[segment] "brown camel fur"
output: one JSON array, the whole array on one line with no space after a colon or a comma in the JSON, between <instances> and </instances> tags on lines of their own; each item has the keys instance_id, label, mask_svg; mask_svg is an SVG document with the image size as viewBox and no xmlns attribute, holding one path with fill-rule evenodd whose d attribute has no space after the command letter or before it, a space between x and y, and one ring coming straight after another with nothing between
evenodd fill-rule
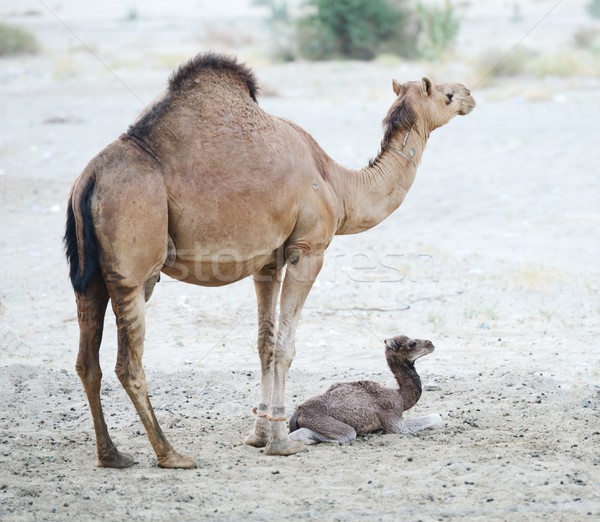
<instances>
[{"instance_id":1,"label":"brown camel fur","mask_svg":"<svg viewBox=\"0 0 600 522\"><path fill-rule=\"evenodd\" d=\"M100 400L101 373L99 355L104 315L109 299L116 317L118 332L117 375L134 404L158 458L159 467L195 468L195 460L176 452L163 434L150 404L142 361L145 327L143 310L161 271L178 280L204 286L225 285L253 275L258 303L258 348L262 369L261 394L254 429L245 442L273 455L289 455L303 450L303 444L289 439L285 421L284 392L286 375L295 353L295 333L301 309L323 262L323 253L335 235L357 233L375 226L400 205L413 181L429 134L458 114L468 114L476 105L468 90L459 83L435 84L430 80L392 84L396 97L384 122L385 132L378 156L364 170L350 170L334 162L305 131L290 121L267 114L256 103L257 87L253 72L230 57L211 53L197 55L172 74L167 89L126 132L94 157L76 180L70 194L65 239L71 278L76 294L80 335L77 369L89 400L97 438L97 465L109 467L130 467L134 459L116 449L107 431ZM276 326L276 312L278 299L280 311Z\"/></svg>"},{"instance_id":2,"label":"brown camel fur","mask_svg":"<svg viewBox=\"0 0 600 522\"><path fill-rule=\"evenodd\" d=\"M428 340L412 339L405 336L398 336L385 341L385 353L387 362L398 384L398 389L387 388L372 381L359 381L334 384L322 395L310 399L300 405L290 419L290 439L308 444L323 442L349 443L359 435L364 435L382 430L387 433L411 434L430 428L440 427L443 423L440 415L434 414L418 418L404 419L403 413L415 405L422 393L421 381L414 364L417 359L434 351L434 345Z\"/></svg>"}]
</instances>

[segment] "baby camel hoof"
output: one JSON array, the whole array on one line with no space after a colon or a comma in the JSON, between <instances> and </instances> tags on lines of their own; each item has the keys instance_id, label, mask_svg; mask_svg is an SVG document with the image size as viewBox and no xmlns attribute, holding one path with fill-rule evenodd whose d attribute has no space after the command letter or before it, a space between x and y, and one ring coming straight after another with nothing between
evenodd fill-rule
<instances>
[{"instance_id":1,"label":"baby camel hoof","mask_svg":"<svg viewBox=\"0 0 600 522\"><path fill-rule=\"evenodd\" d=\"M295 454L300 452L307 451L303 442L293 441L289 439L285 440L273 440L269 442L265 449L265 455L283 456L287 456Z\"/></svg>"},{"instance_id":2,"label":"baby camel hoof","mask_svg":"<svg viewBox=\"0 0 600 522\"><path fill-rule=\"evenodd\" d=\"M193 469L197 468L196 460L190 457L182 455L176 452L172 452L168 457L158 460L158 466L162 468L177 469Z\"/></svg>"},{"instance_id":3,"label":"baby camel hoof","mask_svg":"<svg viewBox=\"0 0 600 522\"><path fill-rule=\"evenodd\" d=\"M97 467L115 468L120 469L131 467L135 463L133 457L127 453L123 453L119 452L115 447L111 449L102 455L98 455L96 462Z\"/></svg>"}]
</instances>

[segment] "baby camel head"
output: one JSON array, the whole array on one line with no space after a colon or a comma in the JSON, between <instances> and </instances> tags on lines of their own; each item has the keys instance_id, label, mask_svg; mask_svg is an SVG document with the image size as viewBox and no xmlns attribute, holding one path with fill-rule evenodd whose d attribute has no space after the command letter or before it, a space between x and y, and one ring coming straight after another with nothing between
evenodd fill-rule
<instances>
[{"instance_id":1,"label":"baby camel head","mask_svg":"<svg viewBox=\"0 0 600 522\"><path fill-rule=\"evenodd\" d=\"M413 339L403 335L400 335L384 341L386 348L386 357L389 362L395 361L396 362L405 361L413 364L417 359L434 351L434 346L430 340Z\"/></svg>"},{"instance_id":2,"label":"baby camel head","mask_svg":"<svg viewBox=\"0 0 600 522\"><path fill-rule=\"evenodd\" d=\"M406 130L418 124L427 133L448 123L455 115L467 115L475 108L476 103L469 90L461 83L436 83L424 76L421 81L409 81L401 84L396 80L392 81L393 90L397 97L384 122L387 136L384 137L384 145L390 141L393 133L398 130Z\"/></svg>"}]
</instances>

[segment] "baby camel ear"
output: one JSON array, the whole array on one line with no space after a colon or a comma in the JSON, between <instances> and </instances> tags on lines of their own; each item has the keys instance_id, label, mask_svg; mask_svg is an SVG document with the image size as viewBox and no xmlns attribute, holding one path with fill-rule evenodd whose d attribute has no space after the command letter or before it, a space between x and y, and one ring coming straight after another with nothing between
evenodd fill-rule
<instances>
[{"instance_id":1,"label":"baby camel ear","mask_svg":"<svg viewBox=\"0 0 600 522\"><path fill-rule=\"evenodd\" d=\"M392 82L393 90L396 95L399 96L402 88L402 86L397 80L393 79Z\"/></svg>"},{"instance_id":2,"label":"baby camel ear","mask_svg":"<svg viewBox=\"0 0 600 522\"><path fill-rule=\"evenodd\" d=\"M425 93L429 96L432 94L432 81L427 77L423 77L422 79L423 89Z\"/></svg>"}]
</instances>

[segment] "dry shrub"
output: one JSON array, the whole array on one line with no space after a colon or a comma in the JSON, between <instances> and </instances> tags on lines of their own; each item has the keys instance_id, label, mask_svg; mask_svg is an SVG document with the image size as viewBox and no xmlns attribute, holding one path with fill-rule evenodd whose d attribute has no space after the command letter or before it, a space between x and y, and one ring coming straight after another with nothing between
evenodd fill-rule
<instances>
[{"instance_id":1,"label":"dry shrub","mask_svg":"<svg viewBox=\"0 0 600 522\"><path fill-rule=\"evenodd\" d=\"M39 51L39 45L34 35L28 31L20 27L4 23L0 23L0 56L12 56L22 54L32 54Z\"/></svg>"},{"instance_id":2,"label":"dry shrub","mask_svg":"<svg viewBox=\"0 0 600 522\"><path fill-rule=\"evenodd\" d=\"M536 56L535 52L529 49L522 47L518 47L509 52L492 49L486 51L478 58L476 67L481 77L485 77L487 81L498 78L516 77L531 72L532 63Z\"/></svg>"},{"instance_id":3,"label":"dry shrub","mask_svg":"<svg viewBox=\"0 0 600 522\"><path fill-rule=\"evenodd\" d=\"M591 27L581 27L573 34L573 38L575 45L578 49L591 50L599 50L599 38L600 32L598 29Z\"/></svg>"},{"instance_id":4,"label":"dry shrub","mask_svg":"<svg viewBox=\"0 0 600 522\"><path fill-rule=\"evenodd\" d=\"M571 51L564 50L553 54L542 55L534 62L533 67L534 73L540 77L552 76L561 77L600 77L600 56L592 51L577 50Z\"/></svg>"}]
</instances>

